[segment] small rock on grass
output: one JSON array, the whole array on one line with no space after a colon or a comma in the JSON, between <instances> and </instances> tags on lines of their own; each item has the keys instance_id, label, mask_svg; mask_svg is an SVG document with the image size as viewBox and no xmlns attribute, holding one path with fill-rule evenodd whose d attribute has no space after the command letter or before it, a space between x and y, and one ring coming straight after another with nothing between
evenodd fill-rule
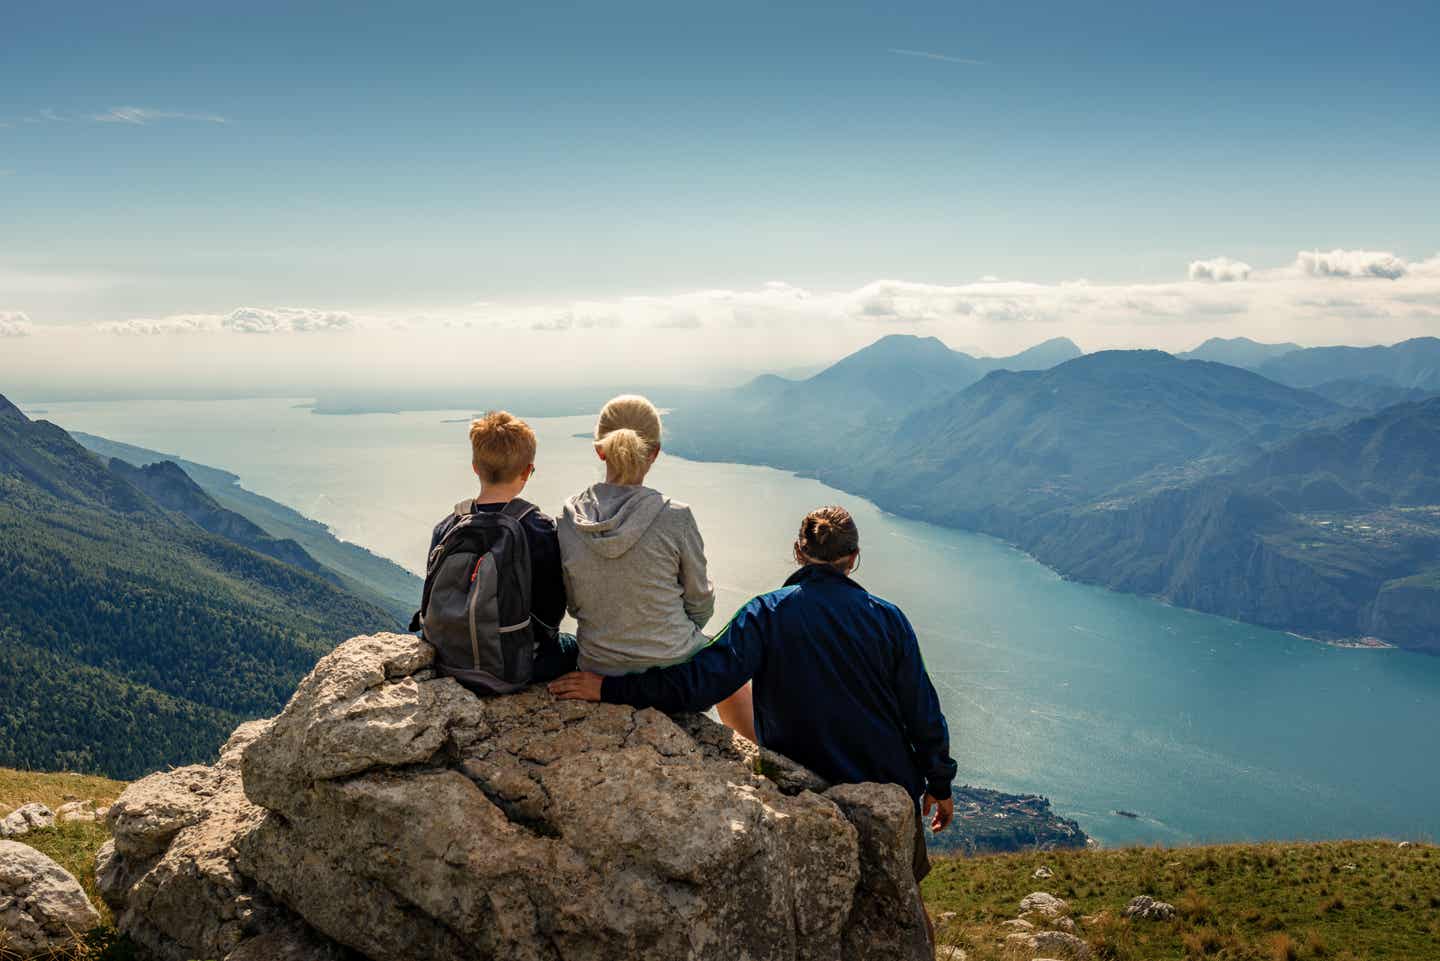
<instances>
[{"instance_id":1,"label":"small rock on grass","mask_svg":"<svg viewBox=\"0 0 1440 961\"><path fill-rule=\"evenodd\" d=\"M1063 954L1081 961L1089 957L1091 953L1089 944L1075 935L1060 931L1041 931L1028 936L1031 950Z\"/></svg>"},{"instance_id":2,"label":"small rock on grass","mask_svg":"<svg viewBox=\"0 0 1440 961\"><path fill-rule=\"evenodd\" d=\"M1020 901L1020 910L1022 914L1033 913L1050 920L1068 914L1069 906L1067 902L1046 892L1033 892Z\"/></svg>"},{"instance_id":3,"label":"small rock on grass","mask_svg":"<svg viewBox=\"0 0 1440 961\"><path fill-rule=\"evenodd\" d=\"M1149 896L1143 895L1132 899L1123 911L1123 916L1127 918L1133 918L1137 917L1149 920L1171 920L1177 911L1172 904L1157 900Z\"/></svg>"},{"instance_id":4,"label":"small rock on grass","mask_svg":"<svg viewBox=\"0 0 1440 961\"><path fill-rule=\"evenodd\" d=\"M81 822L95 822L101 816L93 800L74 800L61 805L56 812L56 818L60 823Z\"/></svg>"},{"instance_id":5,"label":"small rock on grass","mask_svg":"<svg viewBox=\"0 0 1440 961\"><path fill-rule=\"evenodd\" d=\"M1046 866L1041 866L1034 871L1032 877L1036 879L1049 879L1054 877L1054 872Z\"/></svg>"},{"instance_id":6,"label":"small rock on grass","mask_svg":"<svg viewBox=\"0 0 1440 961\"><path fill-rule=\"evenodd\" d=\"M53 827L55 823L55 814L43 804L34 802L20 807L0 821L0 838L11 838L23 836L35 830Z\"/></svg>"}]
</instances>

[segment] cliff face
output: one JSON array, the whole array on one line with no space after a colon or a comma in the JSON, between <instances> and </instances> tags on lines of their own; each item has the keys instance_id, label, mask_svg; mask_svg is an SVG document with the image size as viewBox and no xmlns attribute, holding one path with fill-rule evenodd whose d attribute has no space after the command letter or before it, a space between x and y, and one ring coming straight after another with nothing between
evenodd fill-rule
<instances>
[{"instance_id":1,"label":"cliff face","mask_svg":"<svg viewBox=\"0 0 1440 961\"><path fill-rule=\"evenodd\" d=\"M1410 578L1387 583L1378 595L1368 614L1368 633L1377 637L1403 639L1409 647L1423 652L1440 655L1440 601L1440 577L1433 576Z\"/></svg>"},{"instance_id":2,"label":"cliff face","mask_svg":"<svg viewBox=\"0 0 1440 961\"><path fill-rule=\"evenodd\" d=\"M898 785L850 785L831 788L785 759L767 754L700 716L677 722L654 711L556 701L541 689L483 701L430 669L432 649L408 634L354 638L320 661L279 716L238 729L216 766L183 768L150 776L131 786L110 810L114 844L102 850L96 872L121 929L163 958L433 958L920 959L930 956L911 870L914 807Z\"/></svg>"}]
</instances>

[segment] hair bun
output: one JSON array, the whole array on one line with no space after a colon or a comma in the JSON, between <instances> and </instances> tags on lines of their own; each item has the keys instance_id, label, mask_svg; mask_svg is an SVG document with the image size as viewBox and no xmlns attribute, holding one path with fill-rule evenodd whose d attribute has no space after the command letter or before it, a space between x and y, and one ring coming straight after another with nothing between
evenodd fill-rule
<instances>
[{"instance_id":1,"label":"hair bun","mask_svg":"<svg viewBox=\"0 0 1440 961\"><path fill-rule=\"evenodd\" d=\"M858 531L851 515L843 507L829 506L814 510L803 519L795 546L796 558L802 563L818 562L832 563L852 555L859 549Z\"/></svg>"}]
</instances>

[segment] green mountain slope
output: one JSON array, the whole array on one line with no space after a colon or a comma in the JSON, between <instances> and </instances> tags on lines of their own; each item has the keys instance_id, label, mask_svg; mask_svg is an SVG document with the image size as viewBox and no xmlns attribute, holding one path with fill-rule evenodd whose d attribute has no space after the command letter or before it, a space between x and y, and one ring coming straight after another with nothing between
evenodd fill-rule
<instances>
[{"instance_id":1,"label":"green mountain slope","mask_svg":"<svg viewBox=\"0 0 1440 961\"><path fill-rule=\"evenodd\" d=\"M1423 403L1400 405L1340 427L1315 429L1268 450L1237 469L1188 484L1098 502L1029 522L1016 538L1043 561L1075 577L1118 589L1160 596L1178 604L1278 628L1338 639L1372 636L1416 650L1440 653L1440 397Z\"/></svg>"},{"instance_id":2,"label":"green mountain slope","mask_svg":"<svg viewBox=\"0 0 1440 961\"><path fill-rule=\"evenodd\" d=\"M1112 351L1088 355L1042 371L998 372L894 423L860 423L845 431L813 431L802 457L790 437L758 418L711 432L700 414L682 423L693 431L672 446L702 458L731 459L726 442L737 433L749 434L745 460L809 473L899 514L1004 537L1068 576L1268 626L1339 640L1372 635L1415 650L1440 650L1440 399L1391 407L1366 418L1314 392L1286 386L1248 370L1212 362L1183 360L1155 351Z\"/></svg>"},{"instance_id":3,"label":"green mountain slope","mask_svg":"<svg viewBox=\"0 0 1440 961\"><path fill-rule=\"evenodd\" d=\"M246 519L275 539L295 541L307 554L337 576L346 588L390 611L398 622L406 623L418 603L423 581L401 566L362 547L339 539L324 525L280 503L243 488L235 474L169 455L75 431L71 436L88 449L106 458L115 458L139 467L170 461L179 466L216 504Z\"/></svg>"},{"instance_id":4,"label":"green mountain slope","mask_svg":"<svg viewBox=\"0 0 1440 961\"><path fill-rule=\"evenodd\" d=\"M51 751L73 758L87 769L121 777L209 756L238 718L275 712L319 656L344 637L394 625L390 614L324 579L211 534L180 513L169 512L49 423L29 421L7 402L0 409L0 615L0 649L13 678L4 689L5 742L0 747L0 763L43 764ZM107 686L131 712L107 725L74 717L99 686ZM174 720L165 733L144 731L143 718L161 714Z\"/></svg>"},{"instance_id":5,"label":"green mountain slope","mask_svg":"<svg viewBox=\"0 0 1440 961\"><path fill-rule=\"evenodd\" d=\"M161 461L138 468L118 458L109 461L110 471L142 491L163 508L184 515L204 530L269 557L321 576L329 576L324 568L293 540L273 538L261 528L237 513L223 508L207 494L177 465L169 461Z\"/></svg>"},{"instance_id":6,"label":"green mountain slope","mask_svg":"<svg viewBox=\"0 0 1440 961\"><path fill-rule=\"evenodd\" d=\"M1157 351L1111 351L1088 355L1043 372L997 372L941 404L912 414L889 437L873 437L819 477L851 489L871 491L884 503L941 523L975 527L1010 537L1029 516L1087 501L1123 485L1160 483L1162 477L1210 469L1336 414L1338 407L1320 397L1274 383L1251 372L1215 363L1181 360Z\"/></svg>"}]
</instances>

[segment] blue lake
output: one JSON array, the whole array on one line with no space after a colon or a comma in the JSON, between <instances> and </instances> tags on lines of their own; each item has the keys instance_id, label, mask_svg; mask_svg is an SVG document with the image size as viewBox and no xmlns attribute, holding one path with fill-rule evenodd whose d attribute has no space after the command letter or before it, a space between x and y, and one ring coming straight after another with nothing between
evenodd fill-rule
<instances>
[{"instance_id":1,"label":"blue lake","mask_svg":"<svg viewBox=\"0 0 1440 961\"><path fill-rule=\"evenodd\" d=\"M651 483L696 510L721 596L716 624L751 595L776 587L790 570L788 551L801 515L816 505L842 502L855 513L862 535L861 583L902 606L915 624L950 723L961 781L1005 790L1042 793L1104 844L1344 837L1440 838L1440 765L1435 762L1435 730L1440 718L1440 659L1390 650L1345 650L1064 580L1032 559L992 539L892 517L860 498L773 469L662 458ZM252 400L215 402L46 403L44 417L64 426L186 457L240 474L244 485L329 524L337 534L419 570L433 522L472 490L464 411L330 417L313 415L296 401ZM533 420L541 441L537 476L527 496L556 513L565 496L600 476L588 441L589 417Z\"/></svg>"}]
</instances>

